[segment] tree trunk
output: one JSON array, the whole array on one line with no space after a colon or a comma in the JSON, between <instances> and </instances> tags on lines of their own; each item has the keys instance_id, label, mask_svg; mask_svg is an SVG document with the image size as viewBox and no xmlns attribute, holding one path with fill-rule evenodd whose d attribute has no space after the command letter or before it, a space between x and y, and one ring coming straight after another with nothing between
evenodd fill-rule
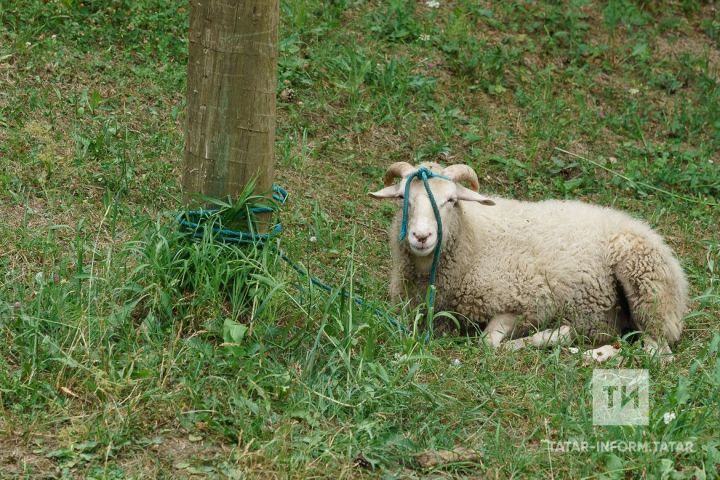
<instances>
[{"instance_id":1,"label":"tree trunk","mask_svg":"<svg viewBox=\"0 0 720 480\"><path fill-rule=\"evenodd\" d=\"M250 180L257 176L256 193L269 193L272 185L274 156L279 6L279 0L191 0L190 13L189 54L187 88L187 122L185 154L182 181L186 203L197 193L216 198L234 198Z\"/></svg>"}]
</instances>

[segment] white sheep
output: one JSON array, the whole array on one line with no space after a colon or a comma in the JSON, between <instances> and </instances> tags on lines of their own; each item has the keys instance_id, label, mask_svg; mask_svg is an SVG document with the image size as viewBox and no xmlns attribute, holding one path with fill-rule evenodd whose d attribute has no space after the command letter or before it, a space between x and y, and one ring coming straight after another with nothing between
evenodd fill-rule
<instances>
[{"instance_id":1,"label":"white sheep","mask_svg":"<svg viewBox=\"0 0 720 480\"><path fill-rule=\"evenodd\" d=\"M477 175L470 166L454 165L444 168L431 162L419 165L448 178L430 178L429 183L442 219L443 235L436 280L436 310L454 311L476 325L486 325L484 335L490 345L496 347L507 339L516 339L503 344L515 349L527 345L546 345L581 337L600 347L584 353L589 360L604 361L619 352L611 343L620 335L633 331L643 332L646 349L670 355L669 346L680 338L687 301L687 281L680 264L664 241L645 223L617 210L575 201L526 202L480 195ZM408 300L416 304L425 298L433 255L437 242L437 222L422 181L414 177L409 190L409 210L406 240L398 240L403 211L395 215L390 234L393 264L389 290L394 301ZM419 169L403 161L390 166L384 177L385 188L369 195L379 199L403 199L408 176ZM467 181L472 190L455 182Z\"/></svg>"}]
</instances>

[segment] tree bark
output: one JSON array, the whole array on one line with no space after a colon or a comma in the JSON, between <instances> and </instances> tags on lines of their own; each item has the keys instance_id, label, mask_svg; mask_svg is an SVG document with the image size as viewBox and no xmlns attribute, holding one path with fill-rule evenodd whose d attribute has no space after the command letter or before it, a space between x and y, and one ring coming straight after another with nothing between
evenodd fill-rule
<instances>
[{"instance_id":1,"label":"tree bark","mask_svg":"<svg viewBox=\"0 0 720 480\"><path fill-rule=\"evenodd\" d=\"M279 6L279 0L191 0L190 11L189 56L187 86L187 121L185 155L182 181L186 203L197 193L216 198L234 198L253 177L257 176L256 193L269 193L272 187L274 158Z\"/></svg>"}]
</instances>

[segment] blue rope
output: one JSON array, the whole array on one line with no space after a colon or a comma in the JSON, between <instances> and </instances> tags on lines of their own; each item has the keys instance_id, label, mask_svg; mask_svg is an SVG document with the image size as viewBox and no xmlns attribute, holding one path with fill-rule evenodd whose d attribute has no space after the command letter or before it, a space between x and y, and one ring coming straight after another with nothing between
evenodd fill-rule
<instances>
[{"instance_id":1,"label":"blue rope","mask_svg":"<svg viewBox=\"0 0 720 480\"><path fill-rule=\"evenodd\" d=\"M215 226L212 227L212 232L217 239L231 243L248 244L264 243L282 233L283 229L281 224L275 224L269 233L263 234L252 232L245 232L233 230ZM192 232L193 238L200 238L204 235L200 226L203 220L206 220L219 211L215 209L204 209L179 213L177 220L181 227L187 231ZM288 192L280 186L273 185L273 199L279 203L284 204L288 197ZM268 206L250 207L251 214L271 213L275 211L275 208Z\"/></svg>"},{"instance_id":2,"label":"blue rope","mask_svg":"<svg viewBox=\"0 0 720 480\"><path fill-rule=\"evenodd\" d=\"M211 230L215 239L224 242L236 244L253 244L261 247L272 245L269 241L279 236L283 229L281 224L276 224L269 233L265 234L238 231L220 227L213 226ZM182 230L191 234L193 238L202 238L204 234L201 226L203 222L219 211L211 208L204 210L197 210L180 213L176 218ZM329 294L333 291L332 287L313 276L298 263L289 258L283 250L273 245L281 259L285 262L302 277L308 278L313 284ZM385 319L392 325L407 334L408 330L385 311L379 308L371 306L373 313L377 316ZM273 199L282 205L288 199L288 192L281 187L273 185ZM351 298L358 307L367 307L370 302L358 296L352 296L344 290L341 291L343 298ZM267 206L250 208L250 212L254 214L275 212L275 208Z\"/></svg>"},{"instance_id":3,"label":"blue rope","mask_svg":"<svg viewBox=\"0 0 720 480\"><path fill-rule=\"evenodd\" d=\"M433 254L433 260L430 272L429 281L429 286L426 298L426 302L428 307L428 320L432 322L436 290L435 283L443 236L442 223L438 206L435 200L428 182L429 178L439 178L452 181L450 178L434 172L426 167L422 167L407 176L404 192L403 200L402 217L399 239L401 242L407 237L407 228L409 213L409 194L412 181L416 178L422 180L430 201L437 224L437 242Z\"/></svg>"}]
</instances>

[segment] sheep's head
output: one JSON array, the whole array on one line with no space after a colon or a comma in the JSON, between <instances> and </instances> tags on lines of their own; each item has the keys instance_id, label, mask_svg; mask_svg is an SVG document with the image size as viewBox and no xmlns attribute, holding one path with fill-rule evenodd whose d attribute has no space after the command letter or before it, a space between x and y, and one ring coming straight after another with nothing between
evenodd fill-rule
<instances>
[{"instance_id":1,"label":"sheep's head","mask_svg":"<svg viewBox=\"0 0 720 480\"><path fill-rule=\"evenodd\" d=\"M390 166L384 176L385 188L368 194L374 199L404 199L407 178L422 166L448 179L434 177L429 179L429 184L443 223L444 232L450 226L459 206L459 201L477 202L486 205L495 205L492 200L478 193L479 185L477 176L473 169L466 165L454 165L444 168L434 163L423 163L417 167L405 162L397 162ZM433 252L437 243L437 223L431 203L421 179L413 178L410 188L408 202L409 207L406 240L412 253L418 256L426 256ZM460 181L466 181L470 188L459 185ZM398 183L393 182L398 178L402 180Z\"/></svg>"}]
</instances>

